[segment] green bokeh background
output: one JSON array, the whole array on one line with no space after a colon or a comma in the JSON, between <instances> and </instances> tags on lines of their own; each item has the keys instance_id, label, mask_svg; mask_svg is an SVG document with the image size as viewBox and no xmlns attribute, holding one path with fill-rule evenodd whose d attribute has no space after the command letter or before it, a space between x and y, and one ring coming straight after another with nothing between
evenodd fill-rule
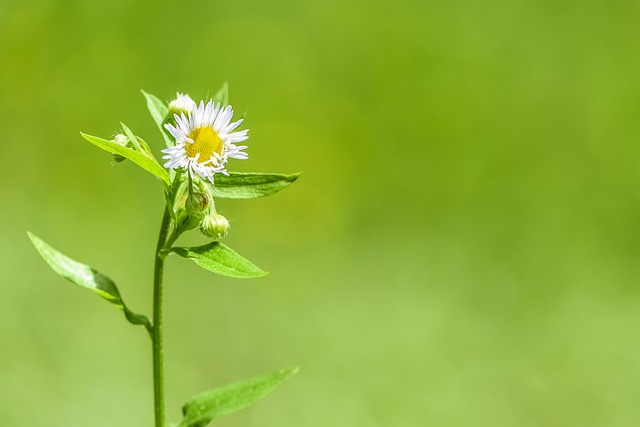
<instances>
[{"instance_id":1,"label":"green bokeh background","mask_svg":"<svg viewBox=\"0 0 640 427\"><path fill-rule=\"evenodd\" d=\"M113 307L57 277L38 256L25 235L30 230L64 252L112 276L133 310L150 313L153 251L163 203L160 183L130 163L112 165L110 156L81 139L79 131L105 136L116 134L121 119L158 152L162 145L139 90L144 89L168 101L178 90L203 99L228 79L232 103L250 130L250 161L229 164L239 171L305 172L297 184L272 198L218 203L234 227L226 243L272 274L263 279L240 281L214 276L179 258L169 258L166 281L167 419L177 422L182 402L197 391L298 363L301 373L262 403L215 422L220 427L483 426L640 426L640 141L640 4L631 1L411 0L184 2L3 0L0 4L0 121L2 125L0 355L0 424L10 426L152 426L150 349L144 329L130 326ZM203 242L193 234L185 243Z\"/></svg>"}]
</instances>

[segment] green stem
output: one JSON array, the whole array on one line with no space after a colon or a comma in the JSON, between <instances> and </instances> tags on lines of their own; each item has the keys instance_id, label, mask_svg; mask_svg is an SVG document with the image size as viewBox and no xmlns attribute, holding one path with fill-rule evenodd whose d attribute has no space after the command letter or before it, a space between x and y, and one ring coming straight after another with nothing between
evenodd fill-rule
<instances>
[{"instance_id":1,"label":"green stem","mask_svg":"<svg viewBox=\"0 0 640 427\"><path fill-rule=\"evenodd\" d=\"M152 336L153 358L154 407L155 423L155 427L164 427L165 422L164 409L164 376L163 353L163 337L162 308L163 292L162 287L164 263L166 256L166 247L172 243L167 240L168 233L171 223L169 212L167 208L165 208L159 235L155 257L154 278L153 313L153 332Z\"/></svg>"}]
</instances>

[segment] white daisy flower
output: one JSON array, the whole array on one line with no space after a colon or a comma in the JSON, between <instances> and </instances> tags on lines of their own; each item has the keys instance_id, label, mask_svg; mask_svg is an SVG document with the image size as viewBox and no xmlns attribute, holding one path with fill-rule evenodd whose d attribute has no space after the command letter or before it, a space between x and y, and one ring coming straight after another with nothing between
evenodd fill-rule
<instances>
[{"instance_id":1,"label":"white daisy flower","mask_svg":"<svg viewBox=\"0 0 640 427\"><path fill-rule=\"evenodd\" d=\"M174 169L183 168L195 173L213 183L215 173L228 174L225 166L229 158L245 160L249 155L243 151L248 147L246 145L235 145L248 139L247 130L232 132L242 123L242 119L232 122L233 110L231 106L224 108L219 104L214 104L211 99L205 106L203 100L192 112L183 113L179 116L175 113L176 126L169 124L164 124L166 128L176 140L176 145L163 150L163 159L167 160L163 167Z\"/></svg>"},{"instance_id":2,"label":"white daisy flower","mask_svg":"<svg viewBox=\"0 0 640 427\"><path fill-rule=\"evenodd\" d=\"M176 99L170 102L168 107L171 114L179 114L183 113L192 112L197 106L196 102L187 94L182 94L178 92L176 95Z\"/></svg>"}]
</instances>

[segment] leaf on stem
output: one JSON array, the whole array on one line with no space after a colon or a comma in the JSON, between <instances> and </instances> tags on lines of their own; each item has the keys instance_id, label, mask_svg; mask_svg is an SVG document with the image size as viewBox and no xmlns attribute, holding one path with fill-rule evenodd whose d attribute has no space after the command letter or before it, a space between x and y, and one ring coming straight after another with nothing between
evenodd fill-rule
<instances>
[{"instance_id":1,"label":"leaf on stem","mask_svg":"<svg viewBox=\"0 0 640 427\"><path fill-rule=\"evenodd\" d=\"M171 184L169 174L157 161L154 157L146 155L142 153L119 144L105 139L82 133L80 134L88 141L102 149L113 154L118 154L128 159L163 181L168 187Z\"/></svg>"},{"instance_id":2,"label":"leaf on stem","mask_svg":"<svg viewBox=\"0 0 640 427\"><path fill-rule=\"evenodd\" d=\"M168 107L165 104L165 103L155 96L142 90L141 91L145 98L147 103L147 107L153 119L161 133L167 146L171 146L175 144L173 142L169 137L166 132L163 126L166 120L169 113Z\"/></svg>"},{"instance_id":3,"label":"leaf on stem","mask_svg":"<svg viewBox=\"0 0 640 427\"><path fill-rule=\"evenodd\" d=\"M115 284L111 279L87 265L78 262L64 255L33 234L28 231L28 235L35 247L42 257L55 272L75 284L91 290L124 312L125 316L129 322L135 325L144 325L150 332L151 328L151 324L149 320L146 316L137 314L131 311L125 304Z\"/></svg>"},{"instance_id":4,"label":"leaf on stem","mask_svg":"<svg viewBox=\"0 0 640 427\"><path fill-rule=\"evenodd\" d=\"M229 105L229 101L228 82L224 82L220 89L213 95L212 99L215 103L219 103L223 105L221 106L225 106Z\"/></svg>"},{"instance_id":5,"label":"leaf on stem","mask_svg":"<svg viewBox=\"0 0 640 427\"><path fill-rule=\"evenodd\" d=\"M301 173L289 174L257 173L247 173L231 172L228 176L221 174L217 174L215 178L215 183L212 187L212 193L214 197L233 199L250 199L268 196L277 193L297 180Z\"/></svg>"},{"instance_id":6,"label":"leaf on stem","mask_svg":"<svg viewBox=\"0 0 640 427\"><path fill-rule=\"evenodd\" d=\"M176 247L170 248L173 252L184 258L192 259L196 264L205 269L220 275L235 278L252 278L266 276L268 273L262 270L246 259L241 256L225 245L219 242L213 242L202 246L189 248L181 247Z\"/></svg>"},{"instance_id":7,"label":"leaf on stem","mask_svg":"<svg viewBox=\"0 0 640 427\"><path fill-rule=\"evenodd\" d=\"M249 406L267 395L298 371L298 367L293 367L268 374L254 377L226 385L220 388L204 392L191 398L183 407L184 418L178 427L204 427L216 417L234 412Z\"/></svg>"},{"instance_id":8,"label":"leaf on stem","mask_svg":"<svg viewBox=\"0 0 640 427\"><path fill-rule=\"evenodd\" d=\"M121 122L121 126L127 137L137 151L141 152L151 157L153 156L150 149L148 145L142 138L135 136L131 130L123 123Z\"/></svg>"}]
</instances>

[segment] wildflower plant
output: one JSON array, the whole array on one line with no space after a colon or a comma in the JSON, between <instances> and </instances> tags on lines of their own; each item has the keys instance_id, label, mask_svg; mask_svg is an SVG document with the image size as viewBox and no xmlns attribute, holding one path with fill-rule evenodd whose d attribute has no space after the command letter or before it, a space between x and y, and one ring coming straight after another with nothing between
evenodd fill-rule
<instances>
[{"instance_id":1,"label":"wildflower plant","mask_svg":"<svg viewBox=\"0 0 640 427\"><path fill-rule=\"evenodd\" d=\"M197 265L219 275L235 278L252 278L264 276L266 272L238 254L220 241L229 231L229 221L216 211L216 199L251 199L275 194L295 181L300 174L244 173L227 171L229 159L247 160L246 145L238 145L248 140L248 130L238 130L244 119L233 121L233 110L228 101L228 91L226 83L210 100L197 103L186 94L179 94L168 106L155 96L143 91L149 111L160 131L166 147L163 151L164 168L156 159L146 142L122 123L122 132L110 140L81 133L86 140L102 149L112 153L116 162L128 160L158 178L164 188L165 204L155 255L153 290L152 318L134 312L125 303L116 285L110 278L91 267L67 257L33 234L27 233L39 253L55 272L77 285L91 290L120 310L131 324L144 326L150 338L152 351L154 410L155 427L165 427L163 339L163 274L166 257L172 254L191 260ZM204 427L218 416L231 413L250 405L268 394L297 371L297 366L264 375L253 377L198 394L187 401L182 408L183 418L176 427ZM199 247L181 247L173 245L182 234L197 229L213 241Z\"/></svg>"}]
</instances>

